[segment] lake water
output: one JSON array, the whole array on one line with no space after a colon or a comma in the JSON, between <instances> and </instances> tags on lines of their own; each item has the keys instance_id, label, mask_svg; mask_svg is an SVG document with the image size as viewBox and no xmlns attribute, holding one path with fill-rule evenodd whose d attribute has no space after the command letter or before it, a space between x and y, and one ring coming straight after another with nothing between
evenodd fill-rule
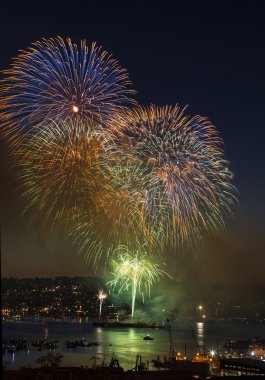
<instances>
[{"instance_id":1,"label":"lake water","mask_svg":"<svg viewBox=\"0 0 265 380\"><path fill-rule=\"evenodd\" d=\"M101 363L104 358L108 363L114 353L119 360L121 366L126 370L134 367L136 355L141 355L144 361L155 359L159 355L161 359L169 354L169 335L167 329L107 328L93 327L91 321L80 320L72 322L26 320L2 323L3 339L28 339L28 351L23 350L13 354L4 353L3 362L6 368L19 368L26 365L37 366L36 359L44 355L46 351L39 351L30 344L30 340L45 339L58 341L58 349L54 351L63 354L62 366L92 366L96 358L97 365ZM183 354L186 346L187 357L191 357L197 352L196 341L191 331L191 326L195 330L198 344L203 348L205 340L206 353L213 349L220 353L224 351L223 345L226 339L247 339L253 336L258 336L265 338L265 326L218 321L209 321L203 323L188 322L176 324L172 329L172 333L175 349ZM67 349L63 342L67 341L81 340L83 337L88 341L98 342L99 346L85 347L78 347L74 349ZM142 339L148 333L154 340L146 341Z\"/></svg>"}]
</instances>

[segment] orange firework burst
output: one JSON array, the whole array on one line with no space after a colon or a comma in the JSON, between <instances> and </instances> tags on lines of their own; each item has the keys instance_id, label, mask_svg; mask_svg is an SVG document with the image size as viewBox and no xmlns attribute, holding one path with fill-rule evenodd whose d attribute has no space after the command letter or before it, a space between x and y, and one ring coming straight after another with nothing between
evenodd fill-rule
<instances>
[{"instance_id":1,"label":"orange firework burst","mask_svg":"<svg viewBox=\"0 0 265 380\"><path fill-rule=\"evenodd\" d=\"M118 158L118 151L114 155L112 151L112 158L108 157L101 165L100 170L101 186L98 187L98 191L94 194L94 207L93 212L89 209L80 214L76 221L73 229L70 233L74 238L80 253L84 254L88 262L93 258L95 263L100 259L101 255L108 256L112 254L114 249L120 244L125 244L131 247L135 245L139 240L144 241L153 247L156 242L156 238L157 234L152 235L144 217L145 202L146 202L145 196L146 192L145 185L147 178L145 170L138 166L124 161L124 157Z\"/></svg>"},{"instance_id":2,"label":"orange firework burst","mask_svg":"<svg viewBox=\"0 0 265 380\"><path fill-rule=\"evenodd\" d=\"M46 125L31 138L23 141L17 155L19 171L18 175L25 211L34 211L33 215L42 215L46 225L52 228L57 224L64 224L69 225L84 210L90 209L93 202L95 190L103 180L99 178L100 173L99 168L107 153L107 149L111 149L111 142L107 137L95 129L77 120L69 119L59 123L54 122Z\"/></svg>"}]
</instances>

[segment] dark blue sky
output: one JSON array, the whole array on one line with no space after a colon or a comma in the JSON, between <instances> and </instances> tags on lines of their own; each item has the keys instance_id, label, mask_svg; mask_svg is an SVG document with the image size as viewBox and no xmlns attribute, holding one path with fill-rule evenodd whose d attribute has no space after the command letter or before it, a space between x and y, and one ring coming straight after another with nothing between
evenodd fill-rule
<instances>
[{"instance_id":1,"label":"dark blue sky","mask_svg":"<svg viewBox=\"0 0 265 380\"><path fill-rule=\"evenodd\" d=\"M265 265L264 255L265 251L263 234L265 206L264 149L265 133L264 120L265 82L265 10L263 1L252 1L247 3L240 1L205 1L176 1L172 3L165 1L145 3L125 2L121 4L110 2L106 5L102 2L79 1L71 2L15 2L3 4L1 9L0 38L1 45L0 64L1 69L6 68L19 49L25 49L32 42L44 37L69 36L76 42L83 38L100 43L117 58L121 65L127 68L137 91L137 100L146 105L153 103L161 105L178 103L183 106L189 103L189 113L208 116L218 129L225 143L226 156L231 163L231 168L235 175L234 181L240 193L239 198L240 206L236 212L234 222L229 227L234 231L237 239L235 260L241 260L245 238L250 247L243 255L253 255L253 276L258 265ZM11 255L17 255L15 248L8 245L12 235L12 229L7 225L7 235L3 257L3 267L7 274L11 273L13 260L5 259ZM12 209L12 192L6 176L3 192L2 219L9 220L7 208L8 201ZM248 266L250 261L243 259L242 265ZM2 160L7 161L6 154L2 154ZM6 175L5 162L2 174Z\"/></svg>"}]
</instances>

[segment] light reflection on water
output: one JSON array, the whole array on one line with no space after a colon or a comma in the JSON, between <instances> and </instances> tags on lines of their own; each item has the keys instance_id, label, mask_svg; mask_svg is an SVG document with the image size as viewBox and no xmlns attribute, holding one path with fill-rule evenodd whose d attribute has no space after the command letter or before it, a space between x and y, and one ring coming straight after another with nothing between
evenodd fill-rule
<instances>
[{"instance_id":1,"label":"light reflection on water","mask_svg":"<svg viewBox=\"0 0 265 380\"><path fill-rule=\"evenodd\" d=\"M205 337L204 332L204 323L202 322L197 322L196 325L196 336L199 350L202 354L204 350Z\"/></svg>"},{"instance_id":2,"label":"light reflection on water","mask_svg":"<svg viewBox=\"0 0 265 380\"><path fill-rule=\"evenodd\" d=\"M58 340L58 349L54 352L59 352L63 354L63 365L74 366L92 366L93 359L90 358L96 357L97 363L101 363L105 358L105 362L109 362L113 354L115 354L124 368L128 369L134 366L136 355L142 355L143 360L152 360L158 356L163 357L169 353L169 337L167 329L108 328L95 328L89 323L80 323L80 321L75 321L78 323L69 323L46 321L22 321L19 323L3 322L3 339L20 339L27 338L29 349L12 354L4 354L4 365L8 368L19 368L28 364L36 366L36 359L41 356L45 355L46 351L39 351L30 345L31 340L43 339L54 340ZM217 340L219 343L219 347L222 348L225 340L229 338L246 339L252 336L264 336L264 329L260 326L226 324L223 322L213 324L201 322L196 323L194 328L195 336L191 332L191 326L193 322L188 322L171 329L176 351L184 353L186 344L187 356L192 357L198 350L197 343L203 353L204 343L205 343L207 353L209 349L215 349ZM73 341L82 339L83 337L89 342L97 342L99 346L85 347L81 347L74 349L67 349L64 344L65 340ZM151 341L146 341L142 338L148 334L155 339Z\"/></svg>"},{"instance_id":3,"label":"light reflection on water","mask_svg":"<svg viewBox=\"0 0 265 380\"><path fill-rule=\"evenodd\" d=\"M47 327L45 327L44 330L44 338L47 339L48 339L49 333L49 331Z\"/></svg>"}]
</instances>

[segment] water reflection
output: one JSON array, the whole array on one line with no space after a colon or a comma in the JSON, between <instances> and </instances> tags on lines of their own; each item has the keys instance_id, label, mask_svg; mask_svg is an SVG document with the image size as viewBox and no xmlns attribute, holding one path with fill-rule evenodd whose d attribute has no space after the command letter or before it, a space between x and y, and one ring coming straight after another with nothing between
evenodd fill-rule
<instances>
[{"instance_id":1,"label":"water reflection","mask_svg":"<svg viewBox=\"0 0 265 380\"><path fill-rule=\"evenodd\" d=\"M8 361L8 352L6 348L4 355L4 364L7 365Z\"/></svg>"},{"instance_id":2,"label":"water reflection","mask_svg":"<svg viewBox=\"0 0 265 380\"><path fill-rule=\"evenodd\" d=\"M96 335L100 336L98 337L102 336L102 328L100 327L96 327L98 328L95 328Z\"/></svg>"},{"instance_id":3,"label":"water reflection","mask_svg":"<svg viewBox=\"0 0 265 380\"><path fill-rule=\"evenodd\" d=\"M47 339L49 335L49 331L47 327L45 327L44 330L44 338Z\"/></svg>"},{"instance_id":4,"label":"water reflection","mask_svg":"<svg viewBox=\"0 0 265 380\"><path fill-rule=\"evenodd\" d=\"M162 358L169 353L170 343L169 335L167 329L153 330L129 328L117 328L113 329L103 328L93 328L92 324L84 323L85 324L62 322L46 322L44 326L41 321L24 322L19 324L13 323L3 323L3 339L21 339L28 338L29 350L22 350L13 354L4 352L4 365L14 368L19 368L30 363L33 367L37 366L36 359L43 355L36 348L31 346L31 340L36 340L43 339L46 329L46 334L50 340L58 340L58 352L63 353L63 365L70 366L92 365L93 360L88 360L95 356L98 358L96 363L101 363L104 358L106 362L110 361L114 352L121 364L126 369L134 368L136 355L142 355L143 359L151 361L159 355ZM221 351L226 339L230 336L240 339L244 337L264 335L264 330L259 326L240 326L236 324L219 323L201 322L192 325L192 334L190 322L172 328L172 335L174 346L177 352L185 353L186 348L188 358L192 358L198 351L198 345L203 353L205 337L208 349L214 349L218 348ZM68 349L64 343L66 340L73 341L82 339L83 337L89 342L97 342L98 346L87 347L85 348L81 347L74 349ZM148 333L154 340L150 341L142 340Z\"/></svg>"},{"instance_id":5,"label":"water reflection","mask_svg":"<svg viewBox=\"0 0 265 380\"><path fill-rule=\"evenodd\" d=\"M200 353L202 353L204 352L205 340L205 327L204 322L197 322L196 325L196 341L197 347Z\"/></svg>"}]
</instances>

